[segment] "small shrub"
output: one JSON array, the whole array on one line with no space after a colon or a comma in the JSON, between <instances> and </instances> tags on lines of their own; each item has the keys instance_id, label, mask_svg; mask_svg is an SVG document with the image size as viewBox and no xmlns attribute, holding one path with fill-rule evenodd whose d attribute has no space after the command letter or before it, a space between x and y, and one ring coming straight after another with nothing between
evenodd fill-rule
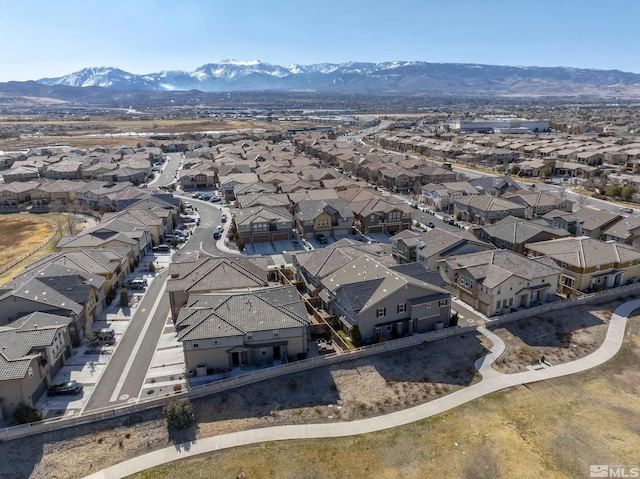
<instances>
[{"instance_id":1,"label":"small shrub","mask_svg":"<svg viewBox=\"0 0 640 479\"><path fill-rule=\"evenodd\" d=\"M30 423L43 420L43 416L41 411L21 402L16 408L13 413L13 417L15 421L19 424L23 424Z\"/></svg>"},{"instance_id":2,"label":"small shrub","mask_svg":"<svg viewBox=\"0 0 640 479\"><path fill-rule=\"evenodd\" d=\"M149 265L149 272L154 273L156 272L156 267L154 263L152 261Z\"/></svg>"},{"instance_id":3,"label":"small shrub","mask_svg":"<svg viewBox=\"0 0 640 479\"><path fill-rule=\"evenodd\" d=\"M170 403L163 408L163 413L167 422L168 429L176 429L185 428L195 420L192 403L187 399L184 399L176 401Z\"/></svg>"},{"instance_id":4,"label":"small shrub","mask_svg":"<svg viewBox=\"0 0 640 479\"><path fill-rule=\"evenodd\" d=\"M126 288L122 288L120 295L119 305L122 307L127 307L129 304L129 299L128 292Z\"/></svg>"},{"instance_id":5,"label":"small shrub","mask_svg":"<svg viewBox=\"0 0 640 479\"><path fill-rule=\"evenodd\" d=\"M181 391L182 387L182 385L180 384L176 384L173 386L173 390L176 392L177 392Z\"/></svg>"}]
</instances>

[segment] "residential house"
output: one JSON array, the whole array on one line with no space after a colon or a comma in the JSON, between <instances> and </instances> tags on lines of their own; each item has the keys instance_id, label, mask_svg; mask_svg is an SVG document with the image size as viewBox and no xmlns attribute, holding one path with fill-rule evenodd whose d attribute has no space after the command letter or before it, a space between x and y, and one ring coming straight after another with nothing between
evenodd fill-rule
<instances>
[{"instance_id":1,"label":"residential house","mask_svg":"<svg viewBox=\"0 0 640 479\"><path fill-rule=\"evenodd\" d=\"M465 196L478 195L479 191L468 182L450 182L452 183L428 184L421 188L421 199L422 203L432 206L435 210L440 211L451 212L455 201Z\"/></svg>"},{"instance_id":2,"label":"residential house","mask_svg":"<svg viewBox=\"0 0 640 479\"><path fill-rule=\"evenodd\" d=\"M405 233L406 238L392 238L394 255L396 259L401 263L416 261L429 271L437 270L437 262L441 259L451 256L490 250L495 249L492 245L476 238L469 232L465 230L451 228L450 230L436 228L421 234L417 233L410 235Z\"/></svg>"},{"instance_id":3,"label":"residential house","mask_svg":"<svg viewBox=\"0 0 640 479\"><path fill-rule=\"evenodd\" d=\"M34 312L18 319L7 326L0 327L0 422L11 418L13 412L20 403L33 407L52 383L52 379L65 363L67 358L72 354L69 329L73 319L69 317L38 312Z\"/></svg>"},{"instance_id":4,"label":"residential house","mask_svg":"<svg viewBox=\"0 0 640 479\"><path fill-rule=\"evenodd\" d=\"M614 241L627 244L632 246L636 249L640 249L640 216L630 215L616 223L604 231L607 241Z\"/></svg>"},{"instance_id":5,"label":"residential house","mask_svg":"<svg viewBox=\"0 0 640 479\"><path fill-rule=\"evenodd\" d=\"M178 330L178 340L182 343L187 370L199 376L245 366L269 365L278 362L285 363L291 358L301 358L307 355L309 318L305 306L294 286L281 286L258 291L196 295L190 298L188 304L181 309L175 323Z\"/></svg>"},{"instance_id":6,"label":"residential house","mask_svg":"<svg viewBox=\"0 0 640 479\"><path fill-rule=\"evenodd\" d=\"M83 340L85 328L91 328L94 321L104 305L103 278L90 273L67 269L58 265L49 264L37 277L24 276L15 278L13 282L7 284L0 292L0 325L7 325L23 315L38 311L71 317L73 321L70 326L70 334L74 346L79 346Z\"/></svg>"},{"instance_id":7,"label":"residential house","mask_svg":"<svg viewBox=\"0 0 640 479\"><path fill-rule=\"evenodd\" d=\"M524 217L524 213L525 207L517 203L489 195L479 195L477 196L467 196L454 201L454 216L464 221L479 225L492 224L508 216Z\"/></svg>"},{"instance_id":8,"label":"residential house","mask_svg":"<svg viewBox=\"0 0 640 479\"><path fill-rule=\"evenodd\" d=\"M557 211L553 210L542 217L554 227L558 227L566 230L575 236L588 236L595 239L603 239L605 236L605 231L624 218L623 216L609 211L596 209L589 207L584 207L574 213Z\"/></svg>"},{"instance_id":9,"label":"residential house","mask_svg":"<svg viewBox=\"0 0 640 479\"><path fill-rule=\"evenodd\" d=\"M448 285L448 289L461 300L490 317L496 315L502 314L551 300L556 294L561 269L552 261L546 258L528 258L507 250L495 250L450 257L439 261L439 272Z\"/></svg>"},{"instance_id":10,"label":"residential house","mask_svg":"<svg viewBox=\"0 0 640 479\"><path fill-rule=\"evenodd\" d=\"M249 193L236 195L236 206L240 208L244 208L260 206L277 207L281 206L282 207L288 208L290 204L288 195L284 194L261 192Z\"/></svg>"},{"instance_id":11,"label":"residential house","mask_svg":"<svg viewBox=\"0 0 640 479\"><path fill-rule=\"evenodd\" d=\"M382 186L390 191L397 193L414 193L418 191L421 185L421 174L415 171L405 169L405 168L396 167L394 168L379 169L378 174L378 183Z\"/></svg>"},{"instance_id":12,"label":"residential house","mask_svg":"<svg viewBox=\"0 0 640 479\"><path fill-rule=\"evenodd\" d=\"M505 193L502 198L525 206L524 218L529 219L540 217L553 210L557 210L571 212L573 208L574 203L566 198L560 198L546 191L536 191L522 190L515 193Z\"/></svg>"},{"instance_id":13,"label":"residential house","mask_svg":"<svg viewBox=\"0 0 640 479\"><path fill-rule=\"evenodd\" d=\"M296 274L296 280L302 283L306 294L312 298L319 297L321 290L321 280L353 260L365 254L376 258L378 262L389 267L396 263L389 254L388 246L379 243L367 244L344 238L323 248L300 252L294 252L293 257L293 264Z\"/></svg>"},{"instance_id":14,"label":"residential house","mask_svg":"<svg viewBox=\"0 0 640 479\"><path fill-rule=\"evenodd\" d=\"M19 211L19 205L24 202L31 200L31 192L41 184L35 181L26 181L24 182L0 183L0 212L15 212Z\"/></svg>"},{"instance_id":15,"label":"residential house","mask_svg":"<svg viewBox=\"0 0 640 479\"><path fill-rule=\"evenodd\" d=\"M283 206L257 206L247 208L237 209L232 212L234 222L238 232L240 240L243 244L251 244L259 242L269 242L286 240L290 240L292 236L293 224L293 215Z\"/></svg>"},{"instance_id":16,"label":"residential house","mask_svg":"<svg viewBox=\"0 0 640 479\"><path fill-rule=\"evenodd\" d=\"M189 300L190 295L224 291L256 289L264 288L270 285L267 270L267 260L261 257L217 258L208 257L184 259L177 263L171 263L169 267L169 276L166 287L169 297L172 316L174 320L178 317L178 312Z\"/></svg>"},{"instance_id":17,"label":"residential house","mask_svg":"<svg viewBox=\"0 0 640 479\"><path fill-rule=\"evenodd\" d=\"M409 276L401 274L387 267L375 258L367 255L363 255L344 265L322 280L324 291L323 299L329 313L337 317L343 329L348 332L357 327L363 338L383 338L388 339L445 328L450 324L451 295L447 291Z\"/></svg>"},{"instance_id":18,"label":"residential house","mask_svg":"<svg viewBox=\"0 0 640 479\"><path fill-rule=\"evenodd\" d=\"M586 236L579 236L527 244L526 248L532 257L545 256L555 261L562 269L562 274L560 278L560 292L568 296L574 296L579 295L583 292L596 291L621 285L636 281L640 278L640 252L631 246L615 242L605 242Z\"/></svg>"},{"instance_id":19,"label":"residential house","mask_svg":"<svg viewBox=\"0 0 640 479\"><path fill-rule=\"evenodd\" d=\"M377 233L381 232L388 233L394 233L409 229L412 222L412 211L409 205L405 203L393 203L389 201L387 197L374 196L367 200L349 202L349 206L353 212L355 220L359 227L360 231L366 234Z\"/></svg>"},{"instance_id":20,"label":"residential house","mask_svg":"<svg viewBox=\"0 0 640 479\"><path fill-rule=\"evenodd\" d=\"M505 193L514 193L522 189L515 180L507 176L499 177L481 176L481 177L470 179L469 183L477 189L480 193L495 196L500 196Z\"/></svg>"},{"instance_id":21,"label":"residential house","mask_svg":"<svg viewBox=\"0 0 640 479\"><path fill-rule=\"evenodd\" d=\"M346 200L340 199L329 199L325 200L304 200L297 202L294 208L294 214L295 226L300 236L308 239L315 238L320 234L335 237L350 234L353 224L354 215Z\"/></svg>"},{"instance_id":22,"label":"residential house","mask_svg":"<svg viewBox=\"0 0 640 479\"><path fill-rule=\"evenodd\" d=\"M506 249L521 254L525 254L525 244L539 241L543 241L570 236L570 233L564 229L551 226L544 220L535 220L533 221L509 216L493 224L474 228L471 231L478 239L489 242L499 249Z\"/></svg>"}]
</instances>

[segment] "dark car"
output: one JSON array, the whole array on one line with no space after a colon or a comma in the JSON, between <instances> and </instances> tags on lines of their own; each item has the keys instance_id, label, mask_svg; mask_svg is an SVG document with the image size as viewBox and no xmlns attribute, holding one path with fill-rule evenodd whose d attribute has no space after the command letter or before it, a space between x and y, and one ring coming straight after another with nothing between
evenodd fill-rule
<instances>
[{"instance_id":1,"label":"dark car","mask_svg":"<svg viewBox=\"0 0 640 479\"><path fill-rule=\"evenodd\" d=\"M171 251L170 245L162 244L154 247L153 246L153 251L155 252L166 253Z\"/></svg>"},{"instance_id":2,"label":"dark car","mask_svg":"<svg viewBox=\"0 0 640 479\"><path fill-rule=\"evenodd\" d=\"M427 227L431 228L435 228L435 224L433 222L429 221L427 224Z\"/></svg>"},{"instance_id":3,"label":"dark car","mask_svg":"<svg viewBox=\"0 0 640 479\"><path fill-rule=\"evenodd\" d=\"M226 222L228 218L226 213L223 213L221 216L221 222Z\"/></svg>"},{"instance_id":4,"label":"dark car","mask_svg":"<svg viewBox=\"0 0 640 479\"><path fill-rule=\"evenodd\" d=\"M83 390L83 384L73 381L52 385L47 391L48 396L65 395L71 395L80 394Z\"/></svg>"},{"instance_id":5,"label":"dark car","mask_svg":"<svg viewBox=\"0 0 640 479\"><path fill-rule=\"evenodd\" d=\"M316 238L321 245L325 245L328 244L328 241L325 235L323 234L318 234Z\"/></svg>"},{"instance_id":6,"label":"dark car","mask_svg":"<svg viewBox=\"0 0 640 479\"><path fill-rule=\"evenodd\" d=\"M218 238L219 240L221 236L223 231L223 227L222 225L218 225L215 229L213 234L213 238L217 240Z\"/></svg>"}]
</instances>

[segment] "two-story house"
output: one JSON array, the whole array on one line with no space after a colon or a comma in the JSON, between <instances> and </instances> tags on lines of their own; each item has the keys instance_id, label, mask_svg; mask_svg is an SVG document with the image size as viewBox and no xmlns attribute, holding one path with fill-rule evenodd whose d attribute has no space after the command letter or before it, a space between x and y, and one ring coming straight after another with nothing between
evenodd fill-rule
<instances>
[{"instance_id":1,"label":"two-story house","mask_svg":"<svg viewBox=\"0 0 640 479\"><path fill-rule=\"evenodd\" d=\"M251 244L259 242L269 242L286 240L290 240L292 236L293 224L293 215L283 206L268 207L270 206L256 206L247 208L237 209L233 210L233 220L236 226L240 240L245 244Z\"/></svg>"},{"instance_id":2,"label":"two-story house","mask_svg":"<svg viewBox=\"0 0 640 479\"><path fill-rule=\"evenodd\" d=\"M9 419L17 406L22 403L32 407L52 383L52 379L71 354L71 339L69 331L72 321L71 317L35 312L19 318L7 326L0 327L0 422Z\"/></svg>"},{"instance_id":3,"label":"two-story house","mask_svg":"<svg viewBox=\"0 0 640 479\"><path fill-rule=\"evenodd\" d=\"M294 207L294 213L295 227L300 236L308 239L317 237L320 234L333 237L340 236L344 236L350 233L353 225L354 214L346 200L342 199L328 199L324 200L303 200L296 203Z\"/></svg>"},{"instance_id":4,"label":"two-story house","mask_svg":"<svg viewBox=\"0 0 640 479\"><path fill-rule=\"evenodd\" d=\"M307 351L309 319L306 308L294 286L281 286L257 291L229 293L216 293L192 296L189 301L180 311L175 323L178 331L178 339L183 345L186 368L199 376L221 370L225 371L244 366L268 365L277 362L286 363L289 358L298 358L306 356Z\"/></svg>"},{"instance_id":5,"label":"two-story house","mask_svg":"<svg viewBox=\"0 0 640 479\"><path fill-rule=\"evenodd\" d=\"M631 246L614 242L605 242L585 236L558 239L527 244L526 248L530 256L538 257L543 256L551 259L562 268L559 291L568 296L579 296L581 292L597 291L636 281L640 278L640 252Z\"/></svg>"},{"instance_id":6,"label":"two-story house","mask_svg":"<svg viewBox=\"0 0 640 479\"><path fill-rule=\"evenodd\" d=\"M325 294L321 296L329 313L336 316L345 330L350 332L354 327L358 329L363 338L394 338L448 327L450 323L451 296L449 292L408 275L404 275L385 266L374 258L367 255L363 255L346 264L321 280Z\"/></svg>"},{"instance_id":7,"label":"two-story house","mask_svg":"<svg viewBox=\"0 0 640 479\"><path fill-rule=\"evenodd\" d=\"M442 277L448 284L448 289L461 300L488 316L502 314L549 300L556 294L561 269L551 260L544 258L528 258L507 250L495 250L450 257L439 261L439 271Z\"/></svg>"},{"instance_id":8,"label":"two-story house","mask_svg":"<svg viewBox=\"0 0 640 479\"><path fill-rule=\"evenodd\" d=\"M467 196L459 199L454 202L454 216L464 221L479 225L492 224L508 216L513 216L523 218L525 208L523 205L489 195L481 195L477 196Z\"/></svg>"}]
</instances>

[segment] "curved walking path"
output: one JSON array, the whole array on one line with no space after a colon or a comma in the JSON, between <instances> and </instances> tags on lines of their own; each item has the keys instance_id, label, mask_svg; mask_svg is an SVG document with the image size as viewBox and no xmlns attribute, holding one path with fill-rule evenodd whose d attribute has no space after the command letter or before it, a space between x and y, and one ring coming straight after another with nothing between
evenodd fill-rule
<instances>
[{"instance_id":1,"label":"curved walking path","mask_svg":"<svg viewBox=\"0 0 640 479\"><path fill-rule=\"evenodd\" d=\"M612 315L606 337L599 349L587 356L558 366L512 374L504 374L492 369L491 365L505 349L504 343L494 334L484 328L478 328L478 331L491 339L494 346L489 353L475 362L475 366L482 374L484 380L480 382L437 399L408 409L372 418L348 422L316 424L277 426L243 431L201 439L169 447L134 458L109 467L86 477L86 479L112 479L121 478L159 465L200 454L234 447L270 441L298 439L341 437L370 433L408 424L441 413L488 394L510 387L551 379L584 371L600 365L614 357L622 345L624 338L626 322L631 313L640 307L640 300L634 300L619 306Z\"/></svg>"}]
</instances>

